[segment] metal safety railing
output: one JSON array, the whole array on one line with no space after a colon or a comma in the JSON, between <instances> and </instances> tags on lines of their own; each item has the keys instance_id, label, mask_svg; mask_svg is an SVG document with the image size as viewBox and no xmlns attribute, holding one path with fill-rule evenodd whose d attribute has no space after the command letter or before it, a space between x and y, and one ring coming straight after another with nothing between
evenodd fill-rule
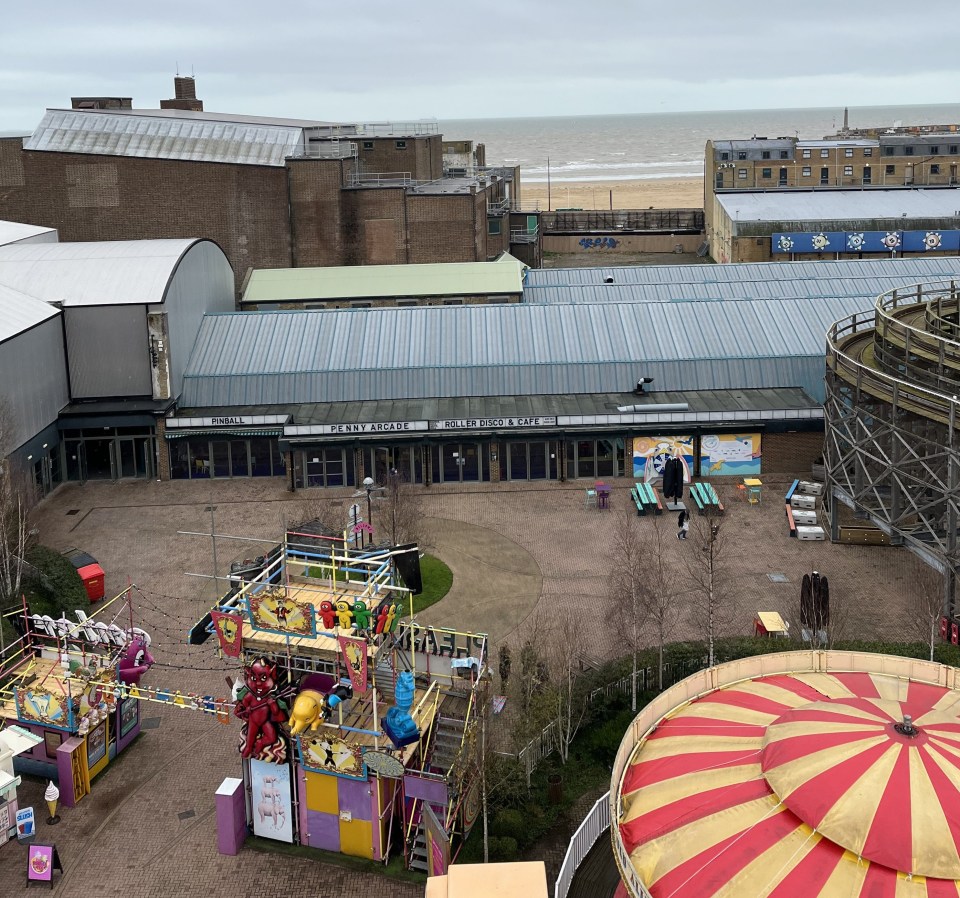
<instances>
[{"instance_id":1,"label":"metal safety railing","mask_svg":"<svg viewBox=\"0 0 960 898\"><path fill-rule=\"evenodd\" d=\"M581 824L572 838L566 853L555 885L554 898L566 898L577 869L603 834L610 826L610 795L608 791L596 802Z\"/></svg>"}]
</instances>

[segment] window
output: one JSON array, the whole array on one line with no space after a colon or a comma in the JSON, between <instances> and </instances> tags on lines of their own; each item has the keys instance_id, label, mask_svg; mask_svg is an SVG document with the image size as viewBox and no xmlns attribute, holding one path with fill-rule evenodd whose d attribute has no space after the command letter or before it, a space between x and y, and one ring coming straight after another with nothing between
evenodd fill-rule
<instances>
[{"instance_id":1,"label":"window","mask_svg":"<svg viewBox=\"0 0 960 898\"><path fill-rule=\"evenodd\" d=\"M852 148L845 148L844 154L846 158L852 158L854 154L854 152Z\"/></svg>"},{"instance_id":2,"label":"window","mask_svg":"<svg viewBox=\"0 0 960 898\"><path fill-rule=\"evenodd\" d=\"M743 168L739 168L737 175L738 179L747 179L747 169Z\"/></svg>"},{"instance_id":3,"label":"window","mask_svg":"<svg viewBox=\"0 0 960 898\"><path fill-rule=\"evenodd\" d=\"M862 179L864 184L870 184L872 180L872 176L871 167L868 165L863 167L863 172Z\"/></svg>"},{"instance_id":4,"label":"window","mask_svg":"<svg viewBox=\"0 0 960 898\"><path fill-rule=\"evenodd\" d=\"M788 159L789 155L788 151L784 150L781 150L779 154L779 158L782 159Z\"/></svg>"},{"instance_id":5,"label":"window","mask_svg":"<svg viewBox=\"0 0 960 898\"><path fill-rule=\"evenodd\" d=\"M715 177L715 189L721 189L724 187L723 180L723 172L718 172Z\"/></svg>"},{"instance_id":6,"label":"window","mask_svg":"<svg viewBox=\"0 0 960 898\"><path fill-rule=\"evenodd\" d=\"M894 156L894 147L890 146L886 146L883 148L885 156Z\"/></svg>"},{"instance_id":7,"label":"window","mask_svg":"<svg viewBox=\"0 0 960 898\"><path fill-rule=\"evenodd\" d=\"M356 301L358 302L351 302L350 307L353 308L371 308L373 303L367 302L362 302Z\"/></svg>"},{"instance_id":8,"label":"window","mask_svg":"<svg viewBox=\"0 0 960 898\"><path fill-rule=\"evenodd\" d=\"M811 177L811 166L802 166L802 176L807 177Z\"/></svg>"},{"instance_id":9,"label":"window","mask_svg":"<svg viewBox=\"0 0 960 898\"><path fill-rule=\"evenodd\" d=\"M889 164L885 166L885 174L890 175L895 174L895 165Z\"/></svg>"},{"instance_id":10,"label":"window","mask_svg":"<svg viewBox=\"0 0 960 898\"><path fill-rule=\"evenodd\" d=\"M853 176L853 165L846 165L843 170L844 176Z\"/></svg>"},{"instance_id":11,"label":"window","mask_svg":"<svg viewBox=\"0 0 960 898\"><path fill-rule=\"evenodd\" d=\"M958 153L958 145L950 145L949 148L949 153L954 155Z\"/></svg>"},{"instance_id":12,"label":"window","mask_svg":"<svg viewBox=\"0 0 960 898\"><path fill-rule=\"evenodd\" d=\"M767 179L772 177L772 168L763 168L761 172L761 177Z\"/></svg>"},{"instance_id":13,"label":"window","mask_svg":"<svg viewBox=\"0 0 960 898\"><path fill-rule=\"evenodd\" d=\"M456 298L458 299L444 299L443 302L444 305L463 305L463 299Z\"/></svg>"},{"instance_id":14,"label":"window","mask_svg":"<svg viewBox=\"0 0 960 898\"><path fill-rule=\"evenodd\" d=\"M779 186L786 186L788 178L787 173L787 168L782 166L779 170Z\"/></svg>"},{"instance_id":15,"label":"window","mask_svg":"<svg viewBox=\"0 0 960 898\"><path fill-rule=\"evenodd\" d=\"M820 170L820 185L829 185L829 167L822 167Z\"/></svg>"},{"instance_id":16,"label":"window","mask_svg":"<svg viewBox=\"0 0 960 898\"><path fill-rule=\"evenodd\" d=\"M720 155L720 159L725 161L729 159L729 153L727 152L721 152Z\"/></svg>"},{"instance_id":17,"label":"window","mask_svg":"<svg viewBox=\"0 0 960 898\"><path fill-rule=\"evenodd\" d=\"M737 156L738 160L746 160L747 158L747 153L744 151L738 151Z\"/></svg>"},{"instance_id":18,"label":"window","mask_svg":"<svg viewBox=\"0 0 960 898\"><path fill-rule=\"evenodd\" d=\"M490 218L488 221L488 235L500 235L502 225L500 219L494 218ZM722 176L720 176L720 177L722 181Z\"/></svg>"},{"instance_id":19,"label":"window","mask_svg":"<svg viewBox=\"0 0 960 898\"><path fill-rule=\"evenodd\" d=\"M362 146L363 150L374 150L374 141L363 141Z\"/></svg>"},{"instance_id":20,"label":"window","mask_svg":"<svg viewBox=\"0 0 960 898\"><path fill-rule=\"evenodd\" d=\"M824 148L820 150L820 157L823 158L828 158L829 156L829 150L825 148Z\"/></svg>"},{"instance_id":21,"label":"window","mask_svg":"<svg viewBox=\"0 0 960 898\"><path fill-rule=\"evenodd\" d=\"M905 155L910 156L914 155L914 147L910 146L906 146L908 147L905 147Z\"/></svg>"},{"instance_id":22,"label":"window","mask_svg":"<svg viewBox=\"0 0 960 898\"><path fill-rule=\"evenodd\" d=\"M405 299L403 300L397 300L395 304L399 307L418 306L418 300Z\"/></svg>"},{"instance_id":23,"label":"window","mask_svg":"<svg viewBox=\"0 0 960 898\"><path fill-rule=\"evenodd\" d=\"M930 169L930 173L934 175L940 175L940 164L931 164Z\"/></svg>"},{"instance_id":24,"label":"window","mask_svg":"<svg viewBox=\"0 0 960 898\"><path fill-rule=\"evenodd\" d=\"M872 148L868 147L863 149L863 155L864 157L868 157L872 156Z\"/></svg>"},{"instance_id":25,"label":"window","mask_svg":"<svg viewBox=\"0 0 960 898\"><path fill-rule=\"evenodd\" d=\"M939 145L935 145L930 147L929 153L932 155L940 155L940 149Z\"/></svg>"},{"instance_id":26,"label":"window","mask_svg":"<svg viewBox=\"0 0 960 898\"><path fill-rule=\"evenodd\" d=\"M395 143L395 147L399 150L406 149L407 144L405 140L396 140Z\"/></svg>"},{"instance_id":27,"label":"window","mask_svg":"<svg viewBox=\"0 0 960 898\"><path fill-rule=\"evenodd\" d=\"M807 159L811 158L811 150L809 149L803 149L802 152L802 158Z\"/></svg>"},{"instance_id":28,"label":"window","mask_svg":"<svg viewBox=\"0 0 960 898\"><path fill-rule=\"evenodd\" d=\"M766 150L765 150L761 152L761 158L764 159L770 159L771 155L770 151Z\"/></svg>"}]
</instances>

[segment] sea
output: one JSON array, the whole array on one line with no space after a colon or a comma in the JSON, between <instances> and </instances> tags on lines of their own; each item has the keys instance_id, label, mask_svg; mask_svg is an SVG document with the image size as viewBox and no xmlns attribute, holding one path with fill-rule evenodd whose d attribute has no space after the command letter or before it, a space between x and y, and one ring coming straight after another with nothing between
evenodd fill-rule
<instances>
[{"instance_id":1,"label":"sea","mask_svg":"<svg viewBox=\"0 0 960 898\"><path fill-rule=\"evenodd\" d=\"M708 139L748 139L752 137L799 137L805 139L820 139L836 133L843 125L844 107L573 116L444 120L439 123L445 140L469 140L485 144L487 165L520 166L524 183L546 182L548 175L553 182L575 182L702 178L704 145ZM850 128L960 124L960 104L848 107L848 119Z\"/></svg>"}]
</instances>

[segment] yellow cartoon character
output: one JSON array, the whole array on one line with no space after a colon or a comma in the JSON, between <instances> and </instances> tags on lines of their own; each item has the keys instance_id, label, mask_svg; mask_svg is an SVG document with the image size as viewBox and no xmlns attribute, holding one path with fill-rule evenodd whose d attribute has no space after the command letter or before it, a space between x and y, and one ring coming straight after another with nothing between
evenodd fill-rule
<instances>
[{"instance_id":1,"label":"yellow cartoon character","mask_svg":"<svg viewBox=\"0 0 960 898\"><path fill-rule=\"evenodd\" d=\"M352 610L349 602L342 599L337 601L335 607L338 620L338 624L341 629L350 629L353 621Z\"/></svg>"}]
</instances>

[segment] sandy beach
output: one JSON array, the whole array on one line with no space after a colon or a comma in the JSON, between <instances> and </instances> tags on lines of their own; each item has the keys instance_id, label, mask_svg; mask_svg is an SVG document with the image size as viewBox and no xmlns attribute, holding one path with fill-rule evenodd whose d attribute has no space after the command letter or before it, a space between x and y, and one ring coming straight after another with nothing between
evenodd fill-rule
<instances>
[{"instance_id":1,"label":"sandy beach","mask_svg":"<svg viewBox=\"0 0 960 898\"><path fill-rule=\"evenodd\" d=\"M550 192L550 206L554 211L561 208L572 208L606 210L612 208L617 209L678 208L703 208L703 181L700 177L679 179L633 180L624 181L552 182ZM548 209L547 184L524 182L521 174L521 203L524 208Z\"/></svg>"}]
</instances>

